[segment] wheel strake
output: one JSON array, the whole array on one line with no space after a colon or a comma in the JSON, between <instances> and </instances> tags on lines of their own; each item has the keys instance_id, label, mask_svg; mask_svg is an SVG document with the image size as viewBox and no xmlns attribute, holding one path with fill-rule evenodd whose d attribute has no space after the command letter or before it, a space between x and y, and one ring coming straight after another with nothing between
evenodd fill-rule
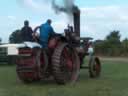
<instances>
[{"instance_id":1,"label":"wheel strake","mask_svg":"<svg viewBox=\"0 0 128 96\"><path fill-rule=\"evenodd\" d=\"M69 45L65 43L60 45L55 49L55 51L52 57L52 63L54 76L57 82L57 83L62 84L68 83L68 82L72 83L76 81L78 77L79 74L80 64L78 56L76 52L73 48L69 47Z\"/></svg>"},{"instance_id":2,"label":"wheel strake","mask_svg":"<svg viewBox=\"0 0 128 96\"><path fill-rule=\"evenodd\" d=\"M21 80L26 83L28 83L36 80L40 80L46 69L48 62L46 53L40 49L35 49L37 48L33 49L32 54L31 52L31 56L25 57L19 57L17 61L18 61L17 64L17 72L18 76L20 79Z\"/></svg>"}]
</instances>

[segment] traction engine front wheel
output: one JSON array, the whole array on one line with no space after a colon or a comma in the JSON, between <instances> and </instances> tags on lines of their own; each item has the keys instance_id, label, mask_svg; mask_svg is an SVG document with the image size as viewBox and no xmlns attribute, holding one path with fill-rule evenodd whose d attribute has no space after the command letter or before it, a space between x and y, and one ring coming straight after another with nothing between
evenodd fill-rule
<instances>
[{"instance_id":1,"label":"traction engine front wheel","mask_svg":"<svg viewBox=\"0 0 128 96\"><path fill-rule=\"evenodd\" d=\"M90 56L89 65L89 74L91 78L95 78L100 76L101 70L101 63L98 57L92 56Z\"/></svg>"}]
</instances>

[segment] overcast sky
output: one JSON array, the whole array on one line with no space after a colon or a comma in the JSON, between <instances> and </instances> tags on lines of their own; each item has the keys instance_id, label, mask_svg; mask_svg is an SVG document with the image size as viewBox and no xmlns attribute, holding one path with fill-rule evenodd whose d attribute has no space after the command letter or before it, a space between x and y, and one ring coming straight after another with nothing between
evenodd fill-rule
<instances>
[{"instance_id":1,"label":"overcast sky","mask_svg":"<svg viewBox=\"0 0 128 96\"><path fill-rule=\"evenodd\" d=\"M113 30L120 30L120 31L122 38L122 39L127 38L128 38L128 10L127 3L128 5L128 0L75 0L75 4L81 9L81 36L84 37L84 36L89 37L89 36L94 38L95 39L104 39L106 35L107 35ZM45 0L45 3L41 1L44 1L42 0L1 0L0 3L0 22L1 20L0 27L0 37L2 37L3 41L4 42L8 42L8 38L11 33L12 32L17 29L20 29L23 25L24 20L26 20L26 19L30 21L30 25L34 28L34 27L43 23L49 18L51 18L53 21L52 27L53 26L55 31L62 34L63 30L70 21L64 13L56 15L54 11L53 11L49 2L51 0ZM57 0L59 1L61 0Z\"/></svg>"}]
</instances>

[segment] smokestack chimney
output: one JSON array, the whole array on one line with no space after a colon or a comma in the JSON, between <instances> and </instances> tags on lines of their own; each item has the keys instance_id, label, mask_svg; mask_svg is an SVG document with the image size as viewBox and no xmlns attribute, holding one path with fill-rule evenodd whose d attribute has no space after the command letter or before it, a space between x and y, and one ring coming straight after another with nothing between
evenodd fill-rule
<instances>
[{"instance_id":1,"label":"smokestack chimney","mask_svg":"<svg viewBox=\"0 0 128 96\"><path fill-rule=\"evenodd\" d=\"M73 9L73 17L74 21L73 19L74 23L74 31L79 38L80 36L80 9L76 6L74 6Z\"/></svg>"}]
</instances>

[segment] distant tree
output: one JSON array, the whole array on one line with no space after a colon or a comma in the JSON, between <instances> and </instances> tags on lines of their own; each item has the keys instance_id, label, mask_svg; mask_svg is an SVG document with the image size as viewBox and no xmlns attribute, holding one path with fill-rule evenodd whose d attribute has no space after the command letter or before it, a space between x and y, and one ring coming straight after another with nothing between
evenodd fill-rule
<instances>
[{"instance_id":1,"label":"distant tree","mask_svg":"<svg viewBox=\"0 0 128 96\"><path fill-rule=\"evenodd\" d=\"M117 31L115 30L111 32L110 33L108 36L106 36L105 40L99 40L95 42L97 42L95 46L96 48L96 52L103 55L112 56L119 56L121 53L122 49L122 45L120 40L121 34L120 36L120 31Z\"/></svg>"},{"instance_id":2,"label":"distant tree","mask_svg":"<svg viewBox=\"0 0 128 96\"><path fill-rule=\"evenodd\" d=\"M121 38L120 33L120 31L117 31L115 30L111 32L106 38L105 42L106 50L108 54L109 55L113 56L117 56L120 55L122 49L121 46L120 36Z\"/></svg>"},{"instance_id":3,"label":"distant tree","mask_svg":"<svg viewBox=\"0 0 128 96\"><path fill-rule=\"evenodd\" d=\"M122 43L122 51L123 55L127 55L128 57L128 39L127 38L123 40Z\"/></svg>"},{"instance_id":4,"label":"distant tree","mask_svg":"<svg viewBox=\"0 0 128 96\"><path fill-rule=\"evenodd\" d=\"M120 43L120 39L121 35L120 37L120 31L117 31L116 30L112 31L106 38L106 41L110 42L108 43L113 43L119 45Z\"/></svg>"},{"instance_id":5,"label":"distant tree","mask_svg":"<svg viewBox=\"0 0 128 96\"><path fill-rule=\"evenodd\" d=\"M120 31L116 30L118 31L115 30L111 32L110 33L106 38L109 39L115 38L116 39L120 39L121 35L120 37Z\"/></svg>"},{"instance_id":6,"label":"distant tree","mask_svg":"<svg viewBox=\"0 0 128 96\"><path fill-rule=\"evenodd\" d=\"M2 38L0 38L0 45L2 42Z\"/></svg>"},{"instance_id":7,"label":"distant tree","mask_svg":"<svg viewBox=\"0 0 128 96\"><path fill-rule=\"evenodd\" d=\"M9 37L9 42L12 43L21 43L22 41L21 34L20 30L16 30L13 32L12 33Z\"/></svg>"}]
</instances>

